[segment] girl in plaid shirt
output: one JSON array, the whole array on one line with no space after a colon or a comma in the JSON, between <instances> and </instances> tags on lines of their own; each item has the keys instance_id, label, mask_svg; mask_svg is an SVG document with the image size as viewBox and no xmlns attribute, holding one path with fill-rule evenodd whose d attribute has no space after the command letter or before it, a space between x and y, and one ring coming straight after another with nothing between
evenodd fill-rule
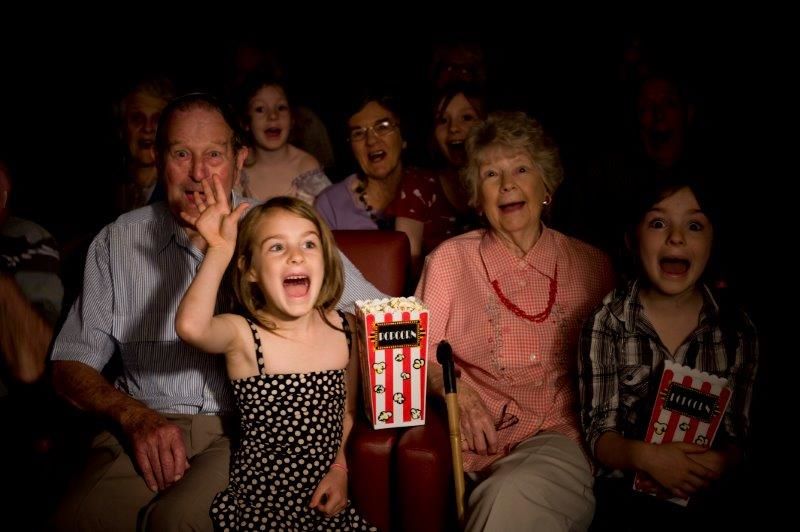
<instances>
[{"instance_id":1,"label":"girl in plaid shirt","mask_svg":"<svg viewBox=\"0 0 800 532\"><path fill-rule=\"evenodd\" d=\"M705 492L741 460L743 442L749 427L748 413L757 363L758 346L755 328L744 313L727 305L720 306L703 280L712 251L715 229L701 185L693 180L679 178L656 184L642 199L635 223L625 236L639 274L635 280L609 294L583 327L579 344L581 371L581 416L589 448L600 467L600 472L619 477L621 472L637 472L646 479L644 487L662 497L674 496L685 498ZM648 444L643 441L653 404L654 395L665 359L728 379L733 393L714 447L710 449L689 443ZM630 516L631 501L652 506L656 499L645 497L626 502L625 516ZM618 488L616 504L629 495L631 483L626 480L623 488ZM597 492L599 517L603 514L603 494ZM647 513L645 527L654 526L652 511ZM669 513L677 512L669 505L659 505Z\"/></svg>"}]
</instances>

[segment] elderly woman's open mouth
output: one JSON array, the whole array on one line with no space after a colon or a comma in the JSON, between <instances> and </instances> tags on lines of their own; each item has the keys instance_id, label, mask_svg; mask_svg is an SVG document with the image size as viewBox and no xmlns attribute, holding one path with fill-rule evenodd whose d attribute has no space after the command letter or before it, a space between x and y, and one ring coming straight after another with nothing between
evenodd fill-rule
<instances>
[{"instance_id":1,"label":"elderly woman's open mouth","mask_svg":"<svg viewBox=\"0 0 800 532\"><path fill-rule=\"evenodd\" d=\"M526 203L525 201L518 201L516 202L507 203L499 206L500 211L505 214L514 212L521 209Z\"/></svg>"}]
</instances>

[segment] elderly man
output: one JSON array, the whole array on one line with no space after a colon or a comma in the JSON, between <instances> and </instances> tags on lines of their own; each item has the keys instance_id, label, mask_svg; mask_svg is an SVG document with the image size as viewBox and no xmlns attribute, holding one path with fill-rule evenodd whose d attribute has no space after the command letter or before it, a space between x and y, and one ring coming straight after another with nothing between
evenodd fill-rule
<instances>
[{"instance_id":1,"label":"elderly man","mask_svg":"<svg viewBox=\"0 0 800 532\"><path fill-rule=\"evenodd\" d=\"M101 231L89 248L82 290L53 346L54 376L57 391L73 404L111 422L111 429L95 439L86 469L80 474L57 512L55 524L61 529L132 530L136 528L212 530L209 508L213 496L227 486L234 405L221 358L211 357L181 342L173 327L177 306L200 265L207 243L181 219L179 212L194 212L193 193L202 190L202 181L216 174L228 194L237 180L247 154L236 123L228 109L208 94L190 94L172 101L162 113L156 137L157 163L167 199L124 215ZM357 298L382 297L344 257L346 291L339 305L349 305ZM116 352L121 358L122 372L112 386L100 372ZM223 295L217 303L223 309L231 301ZM233 205L242 200L234 195Z\"/></svg>"}]
</instances>

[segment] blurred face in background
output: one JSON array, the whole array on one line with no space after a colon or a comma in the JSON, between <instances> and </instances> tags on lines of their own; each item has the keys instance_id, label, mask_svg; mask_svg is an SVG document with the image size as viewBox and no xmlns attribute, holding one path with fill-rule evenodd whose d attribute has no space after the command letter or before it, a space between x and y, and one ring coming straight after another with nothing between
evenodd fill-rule
<instances>
[{"instance_id":1,"label":"blurred face in background","mask_svg":"<svg viewBox=\"0 0 800 532\"><path fill-rule=\"evenodd\" d=\"M288 100L283 89L277 85L265 85L250 100L248 107L249 122L248 127L257 146L266 150L275 150L285 145L288 141L291 125L291 115Z\"/></svg>"},{"instance_id":2,"label":"blurred face in background","mask_svg":"<svg viewBox=\"0 0 800 532\"><path fill-rule=\"evenodd\" d=\"M434 134L439 150L451 166L461 168L466 162L465 141L470 129L481 120L479 112L466 96L462 93L457 93L448 103L440 102L445 107L437 111Z\"/></svg>"},{"instance_id":3,"label":"blurred face in background","mask_svg":"<svg viewBox=\"0 0 800 532\"><path fill-rule=\"evenodd\" d=\"M486 78L484 54L482 50L478 45L462 43L443 47L434 54L438 57L438 63L433 74L433 80L434 87L440 89L454 82L473 82L484 83Z\"/></svg>"},{"instance_id":4,"label":"blurred face in background","mask_svg":"<svg viewBox=\"0 0 800 532\"><path fill-rule=\"evenodd\" d=\"M155 166L155 136L158 122L161 112L168 102L164 99L146 92L138 91L127 96L123 102L122 109L122 127L123 139L132 162L138 167Z\"/></svg>"},{"instance_id":5,"label":"blurred face in background","mask_svg":"<svg viewBox=\"0 0 800 532\"><path fill-rule=\"evenodd\" d=\"M640 90L638 102L638 115L640 130L640 138L646 154L662 167L671 167L684 155L687 133L692 114L691 108L685 102L674 83L664 79L655 78L644 83Z\"/></svg>"}]
</instances>

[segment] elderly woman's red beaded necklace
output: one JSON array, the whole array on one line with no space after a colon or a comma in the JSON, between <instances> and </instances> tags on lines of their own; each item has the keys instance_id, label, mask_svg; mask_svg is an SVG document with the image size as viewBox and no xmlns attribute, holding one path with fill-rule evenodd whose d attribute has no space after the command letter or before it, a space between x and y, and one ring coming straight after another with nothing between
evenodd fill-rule
<instances>
[{"instance_id":1,"label":"elderly woman's red beaded necklace","mask_svg":"<svg viewBox=\"0 0 800 532\"><path fill-rule=\"evenodd\" d=\"M533 315L528 314L513 303L504 295L500 288L498 280L494 280L491 284L503 304L516 315L531 322L540 323L546 320L549 316L552 310L555 300L558 288L557 275L557 266L556 264L553 277L550 281L548 301L546 308L540 313Z\"/></svg>"}]
</instances>

